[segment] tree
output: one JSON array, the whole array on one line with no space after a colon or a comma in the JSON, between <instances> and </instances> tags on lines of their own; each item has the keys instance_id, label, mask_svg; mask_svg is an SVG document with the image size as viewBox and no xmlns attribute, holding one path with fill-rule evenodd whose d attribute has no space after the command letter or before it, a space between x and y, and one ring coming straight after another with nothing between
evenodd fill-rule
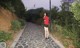
<instances>
[{"instance_id":1,"label":"tree","mask_svg":"<svg viewBox=\"0 0 80 48\"><path fill-rule=\"evenodd\" d=\"M43 14L42 16L43 12L43 8L36 8L38 9L33 9L29 10L25 13L28 13L26 15L28 16L25 16L26 20L29 21L33 21L31 22L38 20L36 19L42 18Z\"/></svg>"},{"instance_id":2,"label":"tree","mask_svg":"<svg viewBox=\"0 0 80 48\"><path fill-rule=\"evenodd\" d=\"M26 16L24 15L26 10L25 9L24 5L21 0L13 0L11 1L13 8L14 6L15 12L16 13L18 17L23 18L23 16Z\"/></svg>"},{"instance_id":3,"label":"tree","mask_svg":"<svg viewBox=\"0 0 80 48\"><path fill-rule=\"evenodd\" d=\"M3 7L9 10L17 15L18 17L23 18L24 18L25 14L25 10L26 12L24 5L21 0L0 0L0 7Z\"/></svg>"},{"instance_id":4,"label":"tree","mask_svg":"<svg viewBox=\"0 0 80 48\"><path fill-rule=\"evenodd\" d=\"M77 0L72 4L71 9L71 10L74 14L75 19L79 21L80 21L80 1L78 0Z\"/></svg>"},{"instance_id":5,"label":"tree","mask_svg":"<svg viewBox=\"0 0 80 48\"><path fill-rule=\"evenodd\" d=\"M58 12L59 8L55 6L51 9L51 20L56 20L58 17Z\"/></svg>"},{"instance_id":6,"label":"tree","mask_svg":"<svg viewBox=\"0 0 80 48\"><path fill-rule=\"evenodd\" d=\"M0 0L0 6L4 7L5 8L9 8L7 7L11 5L11 0Z\"/></svg>"}]
</instances>

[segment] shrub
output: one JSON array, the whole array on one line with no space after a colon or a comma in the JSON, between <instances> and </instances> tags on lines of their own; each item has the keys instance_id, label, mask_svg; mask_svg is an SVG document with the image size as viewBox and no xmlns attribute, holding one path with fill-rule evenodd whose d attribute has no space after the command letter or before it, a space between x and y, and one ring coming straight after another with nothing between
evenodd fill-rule
<instances>
[{"instance_id":1,"label":"shrub","mask_svg":"<svg viewBox=\"0 0 80 48\"><path fill-rule=\"evenodd\" d=\"M25 24L25 20L21 19L18 20L21 22L21 26L24 26Z\"/></svg>"},{"instance_id":2,"label":"shrub","mask_svg":"<svg viewBox=\"0 0 80 48\"><path fill-rule=\"evenodd\" d=\"M12 38L11 34L12 35L11 33L7 33L3 31L0 31L0 42L6 41L11 39Z\"/></svg>"},{"instance_id":3,"label":"shrub","mask_svg":"<svg viewBox=\"0 0 80 48\"><path fill-rule=\"evenodd\" d=\"M11 23L12 26L11 27L12 30L14 30L14 32L20 29L21 27L21 22L17 20L13 20Z\"/></svg>"},{"instance_id":4,"label":"shrub","mask_svg":"<svg viewBox=\"0 0 80 48\"><path fill-rule=\"evenodd\" d=\"M65 39L72 41L72 43L74 45L75 48L80 48L80 37L79 36L80 36L80 34L79 34L80 32L79 32L80 30L79 30L79 27L75 27L76 29L75 29L75 32L74 29L69 29L66 26L65 27L63 27L59 25L56 25L58 32L55 33L58 35L58 34L61 34L59 36L61 36L62 41L65 47L67 48L69 46L69 44L72 44L68 42ZM79 31L76 31L76 30L79 30ZM78 34L79 34L79 35Z\"/></svg>"}]
</instances>

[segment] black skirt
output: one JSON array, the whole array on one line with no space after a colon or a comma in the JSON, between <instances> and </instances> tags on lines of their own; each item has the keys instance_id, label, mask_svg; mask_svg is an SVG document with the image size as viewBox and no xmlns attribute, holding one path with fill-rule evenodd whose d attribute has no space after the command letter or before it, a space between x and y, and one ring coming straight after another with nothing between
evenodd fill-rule
<instances>
[{"instance_id":1,"label":"black skirt","mask_svg":"<svg viewBox=\"0 0 80 48\"><path fill-rule=\"evenodd\" d=\"M49 26L44 24L45 27L47 27Z\"/></svg>"}]
</instances>

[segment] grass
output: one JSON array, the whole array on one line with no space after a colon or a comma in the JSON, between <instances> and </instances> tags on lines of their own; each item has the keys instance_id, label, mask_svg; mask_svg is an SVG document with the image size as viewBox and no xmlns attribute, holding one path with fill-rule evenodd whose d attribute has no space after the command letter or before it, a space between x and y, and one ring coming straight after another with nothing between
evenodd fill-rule
<instances>
[{"instance_id":1,"label":"grass","mask_svg":"<svg viewBox=\"0 0 80 48\"><path fill-rule=\"evenodd\" d=\"M66 48L80 48L80 45L78 39L77 41L78 37L77 32L72 32L72 31L67 29L66 27L62 27L58 25L54 25L56 26L56 32L53 28L54 32L53 30L52 35L60 41L61 41L61 42L65 47Z\"/></svg>"},{"instance_id":2,"label":"grass","mask_svg":"<svg viewBox=\"0 0 80 48\"><path fill-rule=\"evenodd\" d=\"M12 39L12 35L13 34L9 33L3 31L0 31L0 42L4 42L8 40Z\"/></svg>"}]
</instances>

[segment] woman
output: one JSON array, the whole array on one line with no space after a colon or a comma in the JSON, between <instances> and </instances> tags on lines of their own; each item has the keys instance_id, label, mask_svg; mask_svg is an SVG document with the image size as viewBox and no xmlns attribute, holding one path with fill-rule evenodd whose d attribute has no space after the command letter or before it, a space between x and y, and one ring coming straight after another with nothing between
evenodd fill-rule
<instances>
[{"instance_id":1,"label":"woman","mask_svg":"<svg viewBox=\"0 0 80 48\"><path fill-rule=\"evenodd\" d=\"M44 18L43 16L44 21L44 25L45 37L46 39L49 38L49 28L48 30L49 23L49 19L48 14L47 16L45 12L44 14Z\"/></svg>"}]
</instances>

